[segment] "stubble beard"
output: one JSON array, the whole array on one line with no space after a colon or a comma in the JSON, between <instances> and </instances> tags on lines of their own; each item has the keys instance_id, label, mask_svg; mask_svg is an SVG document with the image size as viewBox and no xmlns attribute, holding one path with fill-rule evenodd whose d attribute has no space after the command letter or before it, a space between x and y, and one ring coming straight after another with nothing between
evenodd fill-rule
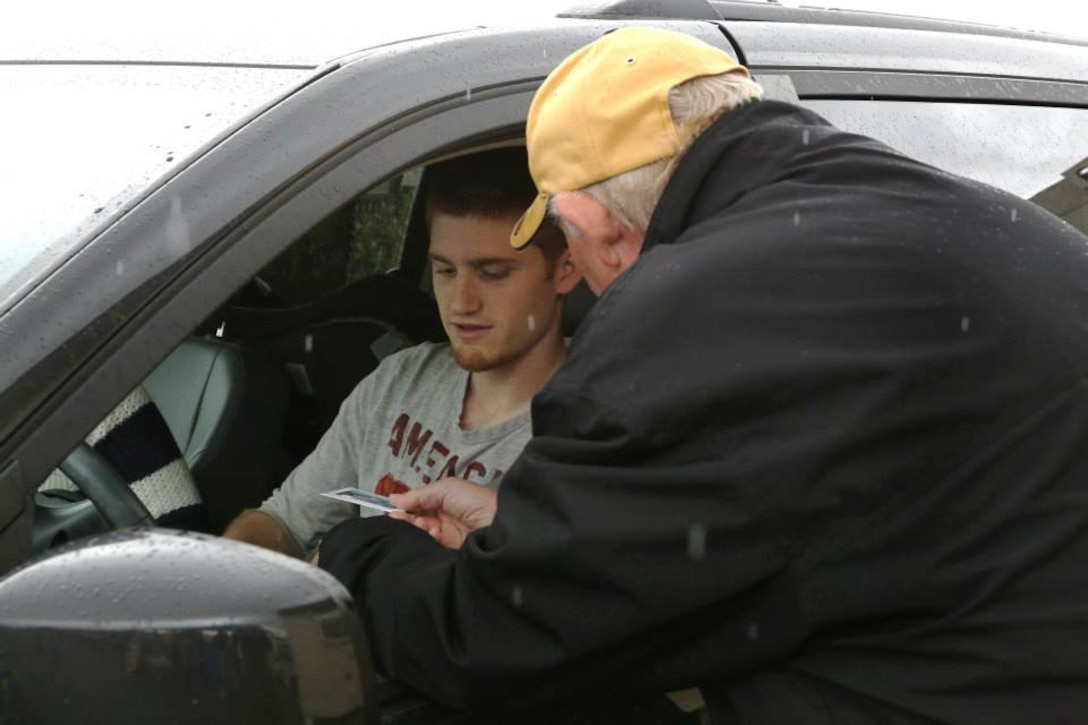
<instances>
[{"instance_id":1,"label":"stubble beard","mask_svg":"<svg viewBox=\"0 0 1088 725\"><path fill-rule=\"evenodd\" d=\"M482 372L492 370L510 363L519 357L518 353L510 352L500 355L490 355L484 351L468 345L452 344L452 351L455 361L460 367L470 372Z\"/></svg>"}]
</instances>

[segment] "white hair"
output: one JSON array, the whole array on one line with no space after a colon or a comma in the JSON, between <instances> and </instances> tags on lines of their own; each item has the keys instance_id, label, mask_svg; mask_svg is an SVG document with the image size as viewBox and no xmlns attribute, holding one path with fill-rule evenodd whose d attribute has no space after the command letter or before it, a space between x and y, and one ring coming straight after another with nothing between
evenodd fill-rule
<instances>
[{"instance_id":1,"label":"white hair","mask_svg":"<svg viewBox=\"0 0 1088 725\"><path fill-rule=\"evenodd\" d=\"M591 195L599 201L622 223L634 231L645 233L654 209L679 160L697 136L727 111L763 96L763 88L742 72L731 72L724 74L695 78L672 89L669 96L670 109L675 123L681 135L683 146L677 154L612 177L579 190ZM553 197L551 213L555 214Z\"/></svg>"}]
</instances>

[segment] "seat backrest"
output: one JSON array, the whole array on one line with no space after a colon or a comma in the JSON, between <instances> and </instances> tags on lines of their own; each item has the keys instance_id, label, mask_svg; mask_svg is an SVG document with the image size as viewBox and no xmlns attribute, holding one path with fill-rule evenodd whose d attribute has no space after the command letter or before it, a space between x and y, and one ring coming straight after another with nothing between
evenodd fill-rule
<instances>
[{"instance_id":1,"label":"seat backrest","mask_svg":"<svg viewBox=\"0 0 1088 725\"><path fill-rule=\"evenodd\" d=\"M229 426L237 412L245 374L240 351L222 342L200 339L188 339L172 352L144 382L144 386L158 407L191 469L198 470L202 464L220 454L228 436Z\"/></svg>"},{"instance_id":2,"label":"seat backrest","mask_svg":"<svg viewBox=\"0 0 1088 725\"><path fill-rule=\"evenodd\" d=\"M192 338L183 342L144 380L144 387L160 411L191 470L206 506L212 531L219 531L243 509L258 506L288 473L292 462L284 450L283 433L287 412L289 385L286 374L281 367L254 351L220 339Z\"/></svg>"},{"instance_id":3,"label":"seat backrest","mask_svg":"<svg viewBox=\"0 0 1088 725\"><path fill-rule=\"evenodd\" d=\"M364 277L311 303L289 308L230 308L225 317L226 334L246 341L246 346L278 361L286 371L293 385L287 437L291 454L297 462L308 454L332 422L343 400L361 379L371 372L385 356L408 345L426 341L444 340L445 336L434 299L398 273L384 273Z\"/></svg>"},{"instance_id":4,"label":"seat backrest","mask_svg":"<svg viewBox=\"0 0 1088 725\"><path fill-rule=\"evenodd\" d=\"M384 322L366 317L350 317L332 320L302 327L262 344L260 348L283 365L292 383L291 414L287 423L287 436L291 453L299 462L311 451L336 417L343 401L365 376L370 374L386 356L415 343L408 336Z\"/></svg>"}]
</instances>

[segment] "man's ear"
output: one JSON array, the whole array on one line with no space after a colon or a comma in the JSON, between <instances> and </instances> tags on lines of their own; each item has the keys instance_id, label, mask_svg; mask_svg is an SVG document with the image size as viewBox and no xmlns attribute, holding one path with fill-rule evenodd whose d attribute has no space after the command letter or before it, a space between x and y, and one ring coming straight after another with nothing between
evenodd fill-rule
<instances>
[{"instance_id":1,"label":"man's ear","mask_svg":"<svg viewBox=\"0 0 1088 725\"><path fill-rule=\"evenodd\" d=\"M621 271L625 270L634 264L641 252L646 234L631 229L617 220L618 229L612 243L612 252Z\"/></svg>"},{"instance_id":2,"label":"man's ear","mask_svg":"<svg viewBox=\"0 0 1088 725\"><path fill-rule=\"evenodd\" d=\"M575 266L570 254L569 249L564 249L559 256L556 262L555 273L556 285L557 293L561 295L569 294L579 282L582 278L582 274Z\"/></svg>"},{"instance_id":3,"label":"man's ear","mask_svg":"<svg viewBox=\"0 0 1088 725\"><path fill-rule=\"evenodd\" d=\"M644 234L636 232L628 227L611 214L606 212L605 222L598 227L597 234L587 237L588 246L603 268L609 270L611 276L618 276L636 261L641 251L644 239Z\"/></svg>"},{"instance_id":4,"label":"man's ear","mask_svg":"<svg viewBox=\"0 0 1088 725\"><path fill-rule=\"evenodd\" d=\"M629 228L615 216L597 199L583 192L569 192L557 199L568 234L572 226L575 235L581 240L586 241L592 253L605 267L626 269L638 256L641 251L644 235Z\"/></svg>"}]
</instances>

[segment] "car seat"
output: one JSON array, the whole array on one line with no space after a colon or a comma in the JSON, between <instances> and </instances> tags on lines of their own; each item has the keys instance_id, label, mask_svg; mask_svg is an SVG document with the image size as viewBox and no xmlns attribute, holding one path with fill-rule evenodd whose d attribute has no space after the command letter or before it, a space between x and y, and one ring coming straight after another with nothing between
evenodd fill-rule
<instances>
[{"instance_id":1,"label":"car seat","mask_svg":"<svg viewBox=\"0 0 1088 725\"><path fill-rule=\"evenodd\" d=\"M211 530L219 533L242 509L258 506L290 471L291 462L283 442L290 382L281 367L258 352L219 338L190 338L181 343L146 379L143 385L164 419L193 476L208 513Z\"/></svg>"},{"instance_id":2,"label":"car seat","mask_svg":"<svg viewBox=\"0 0 1088 725\"><path fill-rule=\"evenodd\" d=\"M383 273L362 278L313 303L281 309L235 307L227 312L225 327L226 332L281 364L293 384L287 430L288 448L295 464L309 453L334 419L342 402L356 385L389 354L419 342L446 340L433 298L396 273Z\"/></svg>"}]
</instances>

